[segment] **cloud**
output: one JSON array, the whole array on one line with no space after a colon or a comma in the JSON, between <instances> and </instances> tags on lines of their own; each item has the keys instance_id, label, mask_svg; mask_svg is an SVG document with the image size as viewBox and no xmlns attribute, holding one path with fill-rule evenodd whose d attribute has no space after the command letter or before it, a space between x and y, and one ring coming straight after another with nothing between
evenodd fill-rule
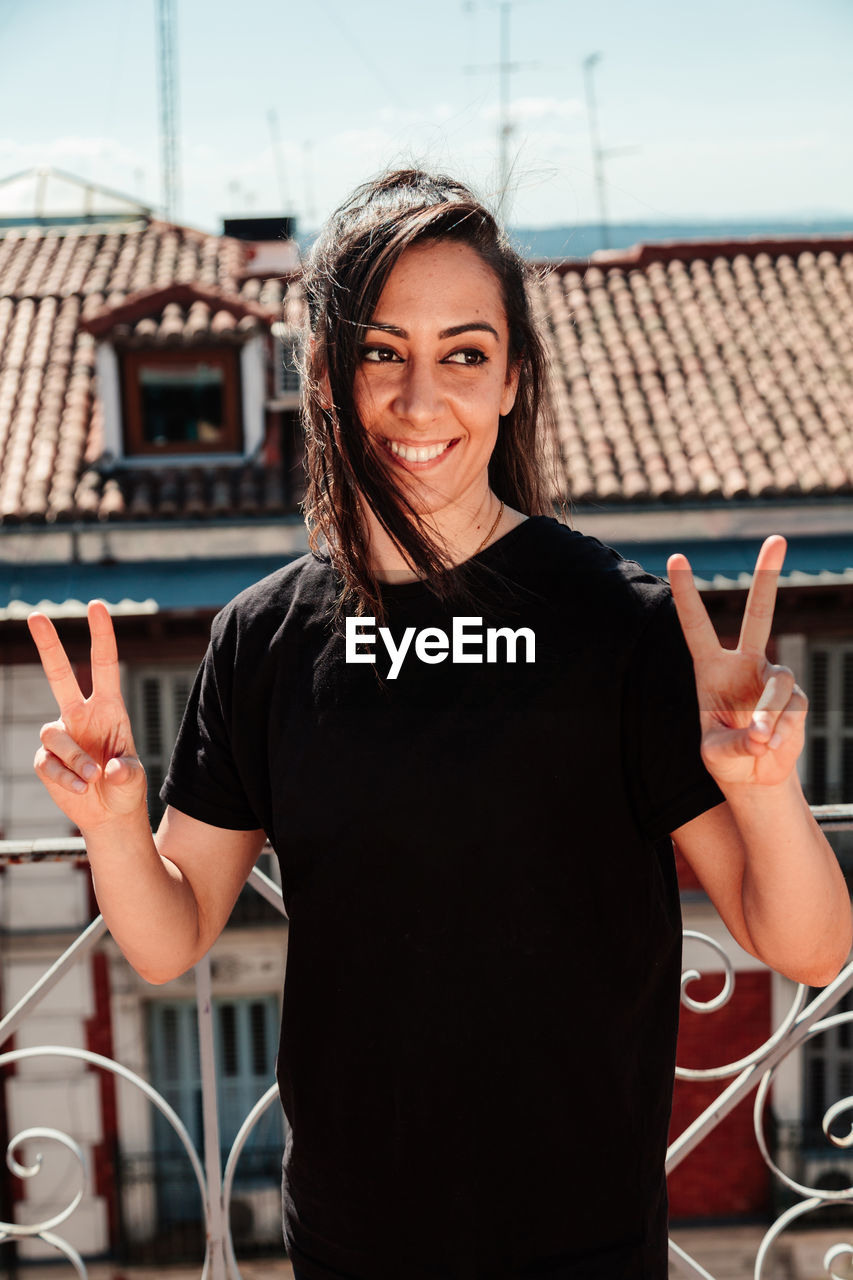
<instances>
[{"instance_id":1,"label":"cloud","mask_svg":"<svg viewBox=\"0 0 853 1280\"><path fill-rule=\"evenodd\" d=\"M49 165L72 170L87 167L94 161L136 168L141 167L150 162L151 156L126 146L115 138L69 135L42 142L21 144L9 138L0 138L0 165L7 161L22 169L40 165Z\"/></svg>"}]
</instances>

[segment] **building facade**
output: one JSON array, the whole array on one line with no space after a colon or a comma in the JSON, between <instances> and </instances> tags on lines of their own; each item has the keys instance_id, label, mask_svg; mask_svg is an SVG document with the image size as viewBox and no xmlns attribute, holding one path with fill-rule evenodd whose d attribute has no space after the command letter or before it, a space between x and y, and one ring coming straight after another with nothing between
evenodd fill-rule
<instances>
[{"instance_id":1,"label":"building facade","mask_svg":"<svg viewBox=\"0 0 853 1280\"><path fill-rule=\"evenodd\" d=\"M125 694L149 779L152 820L159 816L159 785L213 614L243 587L305 551L298 407L298 367L304 310L295 245L263 224L220 237L158 222L145 211L125 210L93 220L0 228L0 830L7 840L73 835L31 772L39 727L56 713L26 631L25 615L36 606L54 617L84 688L89 678L85 602L96 595L108 601L115 620ZM550 269L535 294L550 352L554 498L571 501L574 524L660 574L674 549L688 553L719 633L734 644L756 549L765 535L782 531L790 542L775 626L775 656L795 669L813 704L802 775L812 803L853 801L853 241L654 246ZM123 1238L137 1255L164 1253L199 1216L172 1141L140 1096L86 1068L42 1060L23 1062L5 1081L5 1135L71 1117L94 1174L68 1236L86 1254L108 1252ZM52 992L15 1044L60 1043L106 1051L154 1083L197 1131L199 1087L190 978L155 989L138 980L109 941ZM287 934L284 923L243 901L213 953L223 1141L270 1081ZM0 875L1 1008L8 1010L95 911L86 866L8 866ZM734 958L737 980L734 1002L710 1020L685 1011L680 1049L689 1066L734 1060L764 1039L792 998L792 984L767 972L729 940L706 899L683 871L684 925L719 940ZM752 1216L769 1208L769 1178L739 1110L671 1180L672 1214L681 1218ZM775 1121L802 1159L819 1160L814 1123L850 1080L849 1048L827 1038L781 1072L774 1094ZM246 1240L276 1243L281 1120L272 1116L249 1153L242 1199ZM61 1200L62 1172L53 1183L14 1184L15 1213L47 1217ZM685 960L705 975L689 993L708 996L721 981L715 956L690 941ZM702 1109L706 1086L677 1086L674 1128ZM836 1153L817 1174L834 1177L844 1157ZM853 848L838 844L846 867Z\"/></svg>"}]
</instances>

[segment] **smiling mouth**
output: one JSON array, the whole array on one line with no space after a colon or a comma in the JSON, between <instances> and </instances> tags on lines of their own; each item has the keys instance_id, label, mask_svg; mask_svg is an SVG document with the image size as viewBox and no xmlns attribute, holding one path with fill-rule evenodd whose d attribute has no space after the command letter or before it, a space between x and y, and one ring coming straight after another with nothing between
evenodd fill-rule
<instances>
[{"instance_id":1,"label":"smiling mouth","mask_svg":"<svg viewBox=\"0 0 853 1280\"><path fill-rule=\"evenodd\" d=\"M423 446L414 446L393 440L383 438L383 445L395 458L408 463L429 463L444 455L459 439L453 439L439 443Z\"/></svg>"}]
</instances>

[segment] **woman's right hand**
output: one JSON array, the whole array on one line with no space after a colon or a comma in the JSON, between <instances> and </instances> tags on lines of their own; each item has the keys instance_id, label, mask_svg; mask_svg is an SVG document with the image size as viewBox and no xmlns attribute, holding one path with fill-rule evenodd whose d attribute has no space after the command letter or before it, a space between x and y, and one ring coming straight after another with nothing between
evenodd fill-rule
<instances>
[{"instance_id":1,"label":"woman's right hand","mask_svg":"<svg viewBox=\"0 0 853 1280\"><path fill-rule=\"evenodd\" d=\"M117 649L112 622L105 604L95 601L88 605L88 619L91 638L92 695L84 699L68 658L51 621L44 614L33 613L27 621L50 686L59 708L60 718L41 727L41 746L34 759L34 769L57 805L84 835L98 828L146 808L146 775L136 753L129 718L121 693Z\"/></svg>"}]
</instances>

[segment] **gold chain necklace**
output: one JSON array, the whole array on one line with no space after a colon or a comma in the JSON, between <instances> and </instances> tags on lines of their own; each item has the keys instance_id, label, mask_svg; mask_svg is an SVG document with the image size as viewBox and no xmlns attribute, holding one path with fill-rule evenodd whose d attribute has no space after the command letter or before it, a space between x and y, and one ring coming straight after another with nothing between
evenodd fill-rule
<instances>
[{"instance_id":1,"label":"gold chain necklace","mask_svg":"<svg viewBox=\"0 0 853 1280\"><path fill-rule=\"evenodd\" d=\"M485 547L497 528L503 514L504 508L504 503L501 499L498 513L491 527L483 540L472 555L476 557Z\"/></svg>"}]
</instances>

